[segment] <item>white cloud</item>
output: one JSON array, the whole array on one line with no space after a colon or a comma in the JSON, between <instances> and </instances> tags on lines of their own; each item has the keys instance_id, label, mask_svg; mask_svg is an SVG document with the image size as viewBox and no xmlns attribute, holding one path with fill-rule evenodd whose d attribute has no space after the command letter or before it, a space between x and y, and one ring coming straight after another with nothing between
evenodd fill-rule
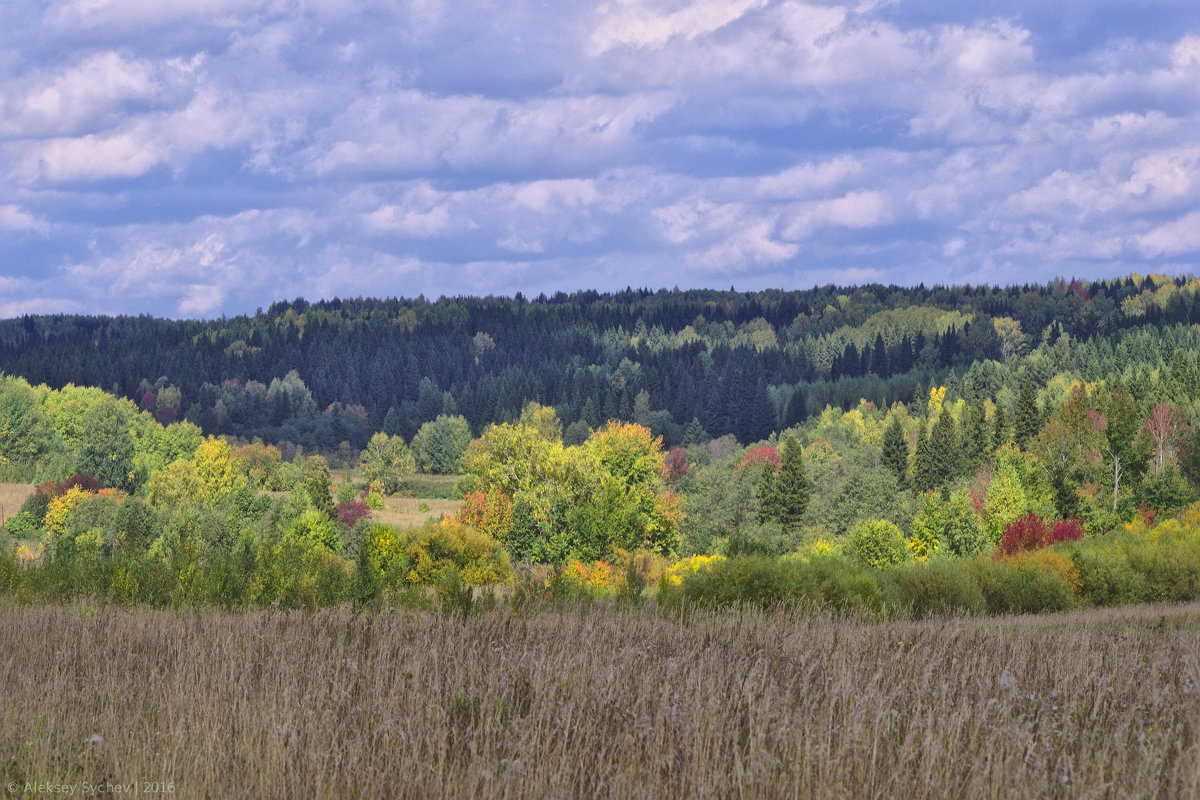
<instances>
[{"instance_id":1,"label":"white cloud","mask_svg":"<svg viewBox=\"0 0 1200 800\"><path fill-rule=\"evenodd\" d=\"M712 33L740 18L750 10L766 5L765 0L702 0L678 4L677 9L668 11L655 6L661 5L645 0L615 0L599 6L600 20L591 36L589 50L592 55L600 55L615 47L623 46L660 48L676 36L689 40Z\"/></svg>"},{"instance_id":2,"label":"white cloud","mask_svg":"<svg viewBox=\"0 0 1200 800\"><path fill-rule=\"evenodd\" d=\"M1140 250L1149 257L1168 256L1176 256L1187 253L1200 253L1200 211L1190 213L1177 219L1159 226L1148 232L1136 237L1136 243Z\"/></svg>"},{"instance_id":3,"label":"white cloud","mask_svg":"<svg viewBox=\"0 0 1200 800\"><path fill-rule=\"evenodd\" d=\"M15 204L0 205L0 231L17 232L35 232L44 233L49 229L47 223L28 213Z\"/></svg>"},{"instance_id":4,"label":"white cloud","mask_svg":"<svg viewBox=\"0 0 1200 800\"><path fill-rule=\"evenodd\" d=\"M944 272L1005 278L1109 269L1200 266L1195 238L1200 187L1200 23L1183 14L1172 35L1098 18L1050 29L1018 7L1004 20L962 7L931 21L903 3L773 0L608 0L604 4L409 0L370 4L357 0L17 0L0 52L0 252L12 263L70 280L5 286L7 307L50 295L89 308L205 315L243 309L295 294L450 293L686 283L722 285L725 272L759 285L818 273L847 280L938 280Z\"/></svg>"}]
</instances>

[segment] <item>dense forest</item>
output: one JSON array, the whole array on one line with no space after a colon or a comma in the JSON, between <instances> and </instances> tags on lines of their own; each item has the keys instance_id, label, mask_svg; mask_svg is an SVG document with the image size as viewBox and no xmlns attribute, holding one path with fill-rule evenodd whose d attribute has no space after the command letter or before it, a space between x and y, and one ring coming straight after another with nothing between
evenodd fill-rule
<instances>
[{"instance_id":1,"label":"dense forest","mask_svg":"<svg viewBox=\"0 0 1200 800\"><path fill-rule=\"evenodd\" d=\"M253 316L204 321L176 321L144 317L29 316L0 322L0 369L36 384L96 386L129 399L164 423L186 418L211 433L333 452L342 441L356 451L379 429L411 440L421 425L443 414L463 416L477 436L489 423L514 420L529 400L556 408L568 442L578 443L608 418L632 420L651 428L670 445L729 434L748 444L819 414L828 406L850 410L863 398L882 408L922 400L931 386L943 385L967 401L995 398L1010 403L1027 377L1040 389L1061 372L1092 382L1169 363L1177 349L1196 351L1200 304L1196 281L1153 276L1002 288L871 286L754 293L650 290L511 298L369 299L279 302Z\"/></svg>"}]
</instances>

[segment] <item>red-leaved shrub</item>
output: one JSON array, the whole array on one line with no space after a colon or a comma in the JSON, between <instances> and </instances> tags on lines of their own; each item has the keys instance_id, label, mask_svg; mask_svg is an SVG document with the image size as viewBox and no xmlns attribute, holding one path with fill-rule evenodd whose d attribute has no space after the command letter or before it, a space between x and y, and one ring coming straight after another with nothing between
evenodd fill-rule
<instances>
[{"instance_id":1,"label":"red-leaved shrub","mask_svg":"<svg viewBox=\"0 0 1200 800\"><path fill-rule=\"evenodd\" d=\"M1000 552L1006 555L1012 555L1020 552L1038 549L1048 533L1046 525L1042 518L1033 512L1029 512L1010 524L1002 533L1000 545Z\"/></svg>"},{"instance_id":2,"label":"red-leaved shrub","mask_svg":"<svg viewBox=\"0 0 1200 800\"><path fill-rule=\"evenodd\" d=\"M50 498L55 498L64 495L73 488L77 487L86 492L98 492L102 487L101 482L89 473L80 473L58 481L47 481L37 487L38 492Z\"/></svg>"},{"instance_id":3,"label":"red-leaved shrub","mask_svg":"<svg viewBox=\"0 0 1200 800\"><path fill-rule=\"evenodd\" d=\"M335 506L335 511L338 523L348 528L352 528L359 520L369 516L370 511L366 503L360 500L352 500L344 503L340 503Z\"/></svg>"},{"instance_id":4,"label":"red-leaved shrub","mask_svg":"<svg viewBox=\"0 0 1200 800\"><path fill-rule=\"evenodd\" d=\"M1062 542L1078 541L1086 534L1081 519L1064 519L1055 523L1049 532L1043 546L1048 546Z\"/></svg>"},{"instance_id":5,"label":"red-leaved shrub","mask_svg":"<svg viewBox=\"0 0 1200 800\"><path fill-rule=\"evenodd\" d=\"M1009 525L1001 536L1000 553L1004 555L1014 555L1018 553L1036 550L1061 542L1076 541L1084 536L1084 527L1078 519L1061 520L1049 526L1041 517L1030 511Z\"/></svg>"}]
</instances>

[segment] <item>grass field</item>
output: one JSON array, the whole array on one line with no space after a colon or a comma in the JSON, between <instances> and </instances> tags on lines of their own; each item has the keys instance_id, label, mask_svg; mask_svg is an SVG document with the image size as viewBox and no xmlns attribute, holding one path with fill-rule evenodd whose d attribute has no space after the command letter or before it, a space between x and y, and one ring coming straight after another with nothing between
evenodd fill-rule
<instances>
[{"instance_id":1,"label":"grass field","mask_svg":"<svg viewBox=\"0 0 1200 800\"><path fill-rule=\"evenodd\" d=\"M170 781L176 797L576 797L617 798L834 797L1196 797L1200 789L1200 604L1031 617L881 624L731 613L676 621L649 610L627 614L602 606L517 616L503 608L472 619L412 612L357 616L344 609L307 613L172 612L108 607L0 607L0 681L6 697L0 708L0 785L38 781L70 785Z\"/></svg>"},{"instance_id":2,"label":"grass field","mask_svg":"<svg viewBox=\"0 0 1200 800\"><path fill-rule=\"evenodd\" d=\"M373 519L379 522L394 525L402 529L409 526L419 525L432 518L439 520L445 515L453 516L462 504L461 500L445 500L399 497L385 498L383 510L372 511ZM428 510L422 511L421 506L426 506Z\"/></svg>"},{"instance_id":3,"label":"grass field","mask_svg":"<svg viewBox=\"0 0 1200 800\"><path fill-rule=\"evenodd\" d=\"M34 487L28 484L14 483L0 483L0 516L5 520L19 512L23 504L34 491Z\"/></svg>"}]
</instances>

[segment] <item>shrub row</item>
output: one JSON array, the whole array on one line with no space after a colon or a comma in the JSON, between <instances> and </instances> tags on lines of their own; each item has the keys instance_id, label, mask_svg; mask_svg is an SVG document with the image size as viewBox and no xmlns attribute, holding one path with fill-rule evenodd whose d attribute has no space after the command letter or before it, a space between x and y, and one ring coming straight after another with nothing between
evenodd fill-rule
<instances>
[{"instance_id":1,"label":"shrub row","mask_svg":"<svg viewBox=\"0 0 1200 800\"><path fill-rule=\"evenodd\" d=\"M659 583L659 603L666 608L793 605L837 614L862 613L875 616L912 615L1041 613L1078 607L1150 602L1179 602L1200 599L1200 534L1176 527L1140 535L1122 532L1013 555L982 556L971 559L941 559L876 569L833 555L808 558L749 556L715 559Z\"/></svg>"}]
</instances>

